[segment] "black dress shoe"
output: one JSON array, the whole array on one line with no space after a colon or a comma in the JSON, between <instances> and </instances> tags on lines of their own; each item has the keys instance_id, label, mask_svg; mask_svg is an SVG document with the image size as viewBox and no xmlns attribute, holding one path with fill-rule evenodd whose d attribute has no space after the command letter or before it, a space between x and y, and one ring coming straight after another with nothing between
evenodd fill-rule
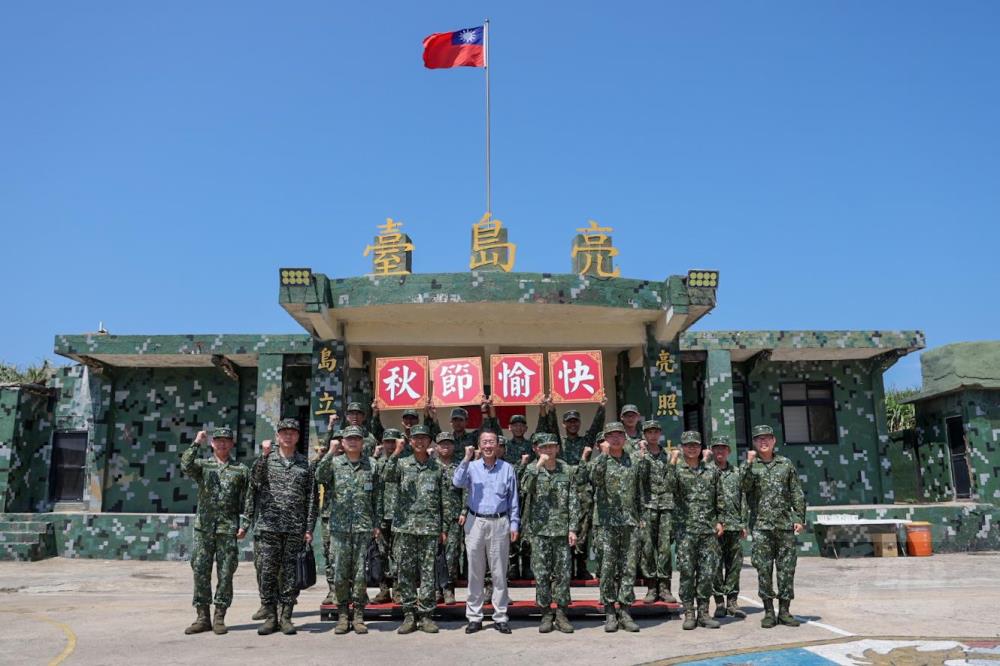
<instances>
[{"instance_id":1,"label":"black dress shoe","mask_svg":"<svg viewBox=\"0 0 1000 666\"><path fill-rule=\"evenodd\" d=\"M511 634L511 630L507 622L499 622L494 624L494 628L503 634Z\"/></svg>"},{"instance_id":2,"label":"black dress shoe","mask_svg":"<svg viewBox=\"0 0 1000 666\"><path fill-rule=\"evenodd\" d=\"M469 622L465 629L465 634L471 634L482 630L483 626L481 621L476 622Z\"/></svg>"}]
</instances>

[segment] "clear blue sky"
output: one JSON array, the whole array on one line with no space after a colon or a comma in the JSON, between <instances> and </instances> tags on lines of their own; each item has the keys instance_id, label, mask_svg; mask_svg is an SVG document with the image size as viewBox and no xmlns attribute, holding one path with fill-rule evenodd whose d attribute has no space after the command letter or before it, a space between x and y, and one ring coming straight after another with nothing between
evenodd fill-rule
<instances>
[{"instance_id":1,"label":"clear blue sky","mask_svg":"<svg viewBox=\"0 0 1000 666\"><path fill-rule=\"evenodd\" d=\"M470 225L483 214L483 72L472 68L430 71L421 66L421 41L426 34L477 25L491 17L495 212L519 246L515 270L569 272L571 237L590 217L614 228L624 276L657 279L697 266L721 270L718 308L699 329L922 328L931 347L959 340L998 338L1000 171L1000 4L993 2L696 2L600 3L481 2L361 3L243 2L5 3L0 10L0 215L4 252L0 358L21 364L51 357L54 334L93 331L102 320L112 333L297 332L297 326L277 304L277 267L304 266L338 277L369 272L362 250L385 217L400 219L416 243L415 272L467 271ZM917 385L920 366L913 355L891 370L889 383Z\"/></svg>"}]
</instances>

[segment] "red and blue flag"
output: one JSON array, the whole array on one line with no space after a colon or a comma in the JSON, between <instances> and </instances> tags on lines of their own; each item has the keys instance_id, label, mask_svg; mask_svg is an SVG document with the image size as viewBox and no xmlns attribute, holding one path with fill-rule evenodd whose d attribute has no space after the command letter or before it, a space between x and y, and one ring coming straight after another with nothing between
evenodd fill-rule
<instances>
[{"instance_id":1,"label":"red and blue flag","mask_svg":"<svg viewBox=\"0 0 1000 666\"><path fill-rule=\"evenodd\" d=\"M449 68L462 66L479 67L485 67L485 37L483 25L450 32L433 34L425 38L423 42L424 50L423 57L425 68Z\"/></svg>"}]
</instances>

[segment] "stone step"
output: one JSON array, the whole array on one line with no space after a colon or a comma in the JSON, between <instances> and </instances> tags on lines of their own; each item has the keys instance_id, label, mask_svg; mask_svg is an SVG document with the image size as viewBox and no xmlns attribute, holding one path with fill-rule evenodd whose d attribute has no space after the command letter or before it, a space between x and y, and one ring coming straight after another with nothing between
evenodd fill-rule
<instances>
[{"instance_id":1,"label":"stone step","mask_svg":"<svg viewBox=\"0 0 1000 666\"><path fill-rule=\"evenodd\" d=\"M0 560L9 561L36 561L48 558L51 554L46 546L41 543L0 543Z\"/></svg>"}]
</instances>

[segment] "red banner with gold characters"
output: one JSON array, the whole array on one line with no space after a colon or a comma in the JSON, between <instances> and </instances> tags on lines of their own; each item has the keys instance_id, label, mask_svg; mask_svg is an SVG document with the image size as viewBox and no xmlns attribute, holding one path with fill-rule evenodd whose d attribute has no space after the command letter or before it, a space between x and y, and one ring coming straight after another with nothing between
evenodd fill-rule
<instances>
[{"instance_id":1,"label":"red banner with gold characters","mask_svg":"<svg viewBox=\"0 0 1000 666\"><path fill-rule=\"evenodd\" d=\"M548 358L551 400L556 403L600 402L605 394L603 383L603 366L601 352L597 350L589 351L559 352L548 352Z\"/></svg>"},{"instance_id":2,"label":"red banner with gold characters","mask_svg":"<svg viewBox=\"0 0 1000 666\"><path fill-rule=\"evenodd\" d=\"M491 354L491 396L493 404L499 406L528 405L540 404L544 397L544 368L543 353L535 354Z\"/></svg>"},{"instance_id":3,"label":"red banner with gold characters","mask_svg":"<svg viewBox=\"0 0 1000 666\"><path fill-rule=\"evenodd\" d=\"M421 409L427 405L428 393L428 356L413 356L411 357L393 357L376 359L375 381L376 387L376 403L379 409Z\"/></svg>"},{"instance_id":4,"label":"red banner with gold characters","mask_svg":"<svg viewBox=\"0 0 1000 666\"><path fill-rule=\"evenodd\" d=\"M481 357L470 357L468 358L430 360L430 371L433 383L433 403L435 407L447 407L471 405L481 403L485 398Z\"/></svg>"}]
</instances>

